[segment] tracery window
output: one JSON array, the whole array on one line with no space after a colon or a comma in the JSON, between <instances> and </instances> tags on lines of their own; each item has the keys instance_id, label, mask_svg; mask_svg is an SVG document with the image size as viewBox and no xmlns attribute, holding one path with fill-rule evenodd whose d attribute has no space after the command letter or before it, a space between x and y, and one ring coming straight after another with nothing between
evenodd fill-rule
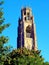
<instances>
[{"instance_id":1,"label":"tracery window","mask_svg":"<svg viewBox=\"0 0 49 65\"><path fill-rule=\"evenodd\" d=\"M31 38L31 34L32 28L29 24L26 28L26 37L27 37Z\"/></svg>"}]
</instances>

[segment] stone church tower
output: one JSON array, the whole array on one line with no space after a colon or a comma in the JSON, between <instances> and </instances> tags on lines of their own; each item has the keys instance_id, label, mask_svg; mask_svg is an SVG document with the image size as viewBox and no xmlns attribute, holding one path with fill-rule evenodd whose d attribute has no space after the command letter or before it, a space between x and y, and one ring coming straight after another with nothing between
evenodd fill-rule
<instances>
[{"instance_id":1,"label":"stone church tower","mask_svg":"<svg viewBox=\"0 0 49 65\"><path fill-rule=\"evenodd\" d=\"M23 8L21 11L21 18L19 18L18 25L19 23L18 28L18 33L17 44L17 48L21 48L24 47L30 50L32 50L32 49L36 51L37 49L37 45L36 34L35 30L34 17L32 16L32 12L30 8Z\"/></svg>"}]
</instances>

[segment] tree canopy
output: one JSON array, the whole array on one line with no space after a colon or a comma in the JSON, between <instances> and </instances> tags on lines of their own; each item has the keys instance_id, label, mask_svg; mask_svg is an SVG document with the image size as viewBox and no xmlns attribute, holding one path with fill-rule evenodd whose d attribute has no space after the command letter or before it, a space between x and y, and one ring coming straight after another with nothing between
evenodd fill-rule
<instances>
[{"instance_id":1,"label":"tree canopy","mask_svg":"<svg viewBox=\"0 0 49 65\"><path fill-rule=\"evenodd\" d=\"M21 48L19 49L15 50L17 49L13 50L9 55L8 53L8 57L5 62L5 65L49 65L49 63L48 62L44 62L44 59L40 53L42 51L36 50L38 51L30 50L32 51L25 49L27 48Z\"/></svg>"},{"instance_id":2,"label":"tree canopy","mask_svg":"<svg viewBox=\"0 0 49 65\"><path fill-rule=\"evenodd\" d=\"M9 24L4 24L4 20L5 20L3 16L4 12L3 14L3 10L2 6L4 2L5 1L0 1L0 65L3 65L5 60L6 60L6 54L8 53L9 49L10 48L6 46L5 48L4 43L5 45L8 41L8 35L6 38L2 33L7 27L9 27Z\"/></svg>"}]
</instances>

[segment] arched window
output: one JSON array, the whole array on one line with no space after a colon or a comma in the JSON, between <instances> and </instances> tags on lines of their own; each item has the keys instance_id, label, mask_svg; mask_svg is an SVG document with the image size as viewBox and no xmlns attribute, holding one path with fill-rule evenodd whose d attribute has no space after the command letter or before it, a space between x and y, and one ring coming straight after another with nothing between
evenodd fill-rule
<instances>
[{"instance_id":1,"label":"arched window","mask_svg":"<svg viewBox=\"0 0 49 65\"><path fill-rule=\"evenodd\" d=\"M31 38L31 34L32 28L29 24L26 28L26 37Z\"/></svg>"}]
</instances>

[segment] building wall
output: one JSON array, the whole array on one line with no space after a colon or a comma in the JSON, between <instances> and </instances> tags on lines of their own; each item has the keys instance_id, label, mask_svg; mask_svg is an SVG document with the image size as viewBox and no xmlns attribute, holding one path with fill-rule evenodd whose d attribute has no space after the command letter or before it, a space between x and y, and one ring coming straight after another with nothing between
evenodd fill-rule
<instances>
[{"instance_id":1,"label":"building wall","mask_svg":"<svg viewBox=\"0 0 49 65\"><path fill-rule=\"evenodd\" d=\"M29 48L31 51L33 44L33 39L28 37L26 37L26 29L28 25L32 25L31 20L30 22L28 21L29 22L25 21L24 24L24 47Z\"/></svg>"},{"instance_id":2,"label":"building wall","mask_svg":"<svg viewBox=\"0 0 49 65\"><path fill-rule=\"evenodd\" d=\"M19 20L18 33L17 48L27 47L26 48L30 50L32 49L37 50L37 45L36 40L37 42L36 37L36 35L34 22L31 10L30 8L23 8L21 11L21 19ZM26 31L26 30L29 25L30 27L32 28L28 30L29 32ZM29 16L28 18L28 14L29 12ZM28 36L28 37L27 38L27 36ZM30 37L29 38L29 36L30 36Z\"/></svg>"}]
</instances>

